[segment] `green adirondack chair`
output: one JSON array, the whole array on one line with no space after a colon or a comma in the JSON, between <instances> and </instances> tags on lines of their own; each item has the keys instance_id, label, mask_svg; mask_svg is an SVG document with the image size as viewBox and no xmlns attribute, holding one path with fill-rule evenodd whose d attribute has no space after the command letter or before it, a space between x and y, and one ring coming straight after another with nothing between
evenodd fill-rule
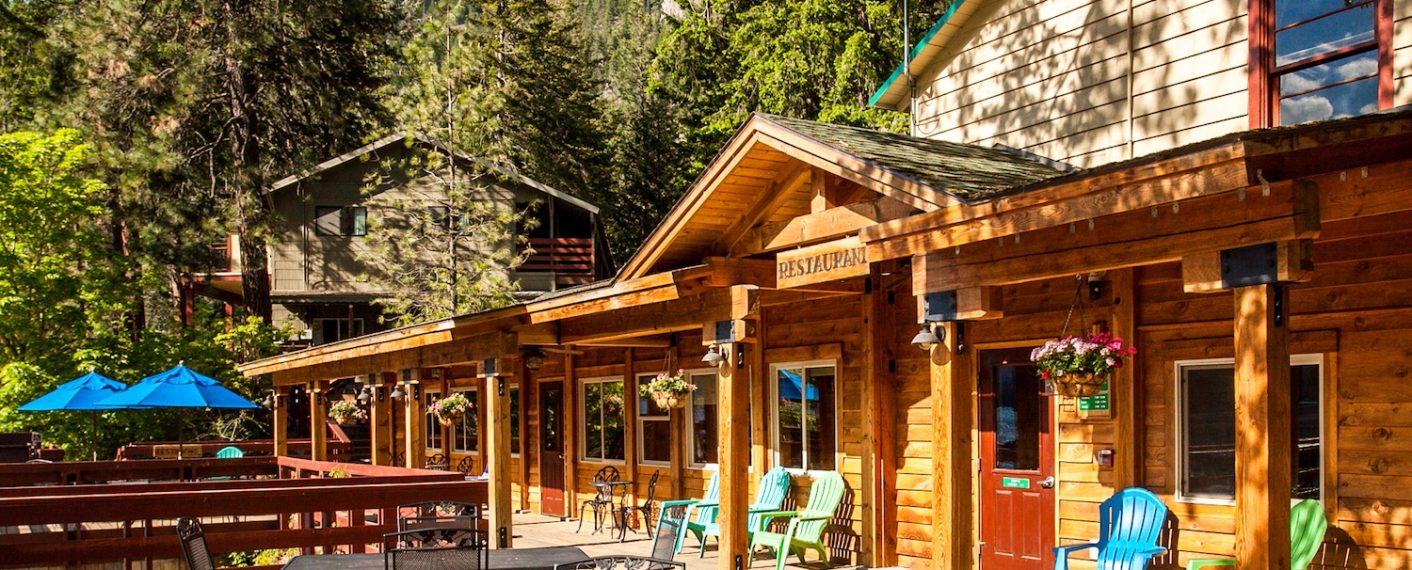
<instances>
[{"instance_id":1,"label":"green adirondack chair","mask_svg":"<svg viewBox=\"0 0 1412 570\"><path fill-rule=\"evenodd\" d=\"M781 467L776 467L767 473L760 481L755 501L749 507L747 522L747 538L753 529L757 527L760 514L779 510L788 496L790 485L790 476L787 470ZM719 503L708 504L703 503L696 506L704 512L709 511L709 521L704 523L694 522L688 524L687 530L697 537L701 546L699 557L704 557L707 536L719 539L720 529L716 519L719 511Z\"/></svg>"},{"instance_id":2,"label":"green adirondack chair","mask_svg":"<svg viewBox=\"0 0 1412 570\"><path fill-rule=\"evenodd\" d=\"M816 476L810 490L807 503L802 511L775 511L756 514L758 523L750 537L750 546L765 546L774 550L776 561L776 570L783 570L786 558L789 553L797 554L803 564L805 551L812 550L817 552L825 566L829 566L827 547L824 543L824 531L844 498L846 487L844 480L838 472L826 472ZM788 525L784 534L767 530L773 519L788 519Z\"/></svg>"},{"instance_id":3,"label":"green adirondack chair","mask_svg":"<svg viewBox=\"0 0 1412 570\"><path fill-rule=\"evenodd\" d=\"M696 508L702 504L717 504L719 499L719 472L714 472L709 482L706 494L700 499L685 499L660 502L658 526L661 526L661 518L670 510L674 512L683 512L681 521L674 521L679 529L673 550L674 555L680 553L689 524L703 524L709 520L714 520L714 509L709 513L702 509ZM672 507L685 507L684 511L676 510ZM684 520L688 524L680 524Z\"/></svg>"},{"instance_id":4,"label":"green adirondack chair","mask_svg":"<svg viewBox=\"0 0 1412 570\"><path fill-rule=\"evenodd\" d=\"M1291 570L1306 570L1316 555L1322 543L1328 524L1322 505L1317 500L1305 499L1294 506L1291 511ZM1207 566L1235 566L1237 561L1226 559L1198 559L1187 562L1186 570L1194 570Z\"/></svg>"}]
</instances>

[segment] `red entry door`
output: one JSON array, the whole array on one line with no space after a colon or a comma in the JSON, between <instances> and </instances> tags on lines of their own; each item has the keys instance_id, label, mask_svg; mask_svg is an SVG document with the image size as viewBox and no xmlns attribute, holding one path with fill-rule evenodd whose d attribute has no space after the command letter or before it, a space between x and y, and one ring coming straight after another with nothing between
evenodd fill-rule
<instances>
[{"instance_id":1,"label":"red entry door","mask_svg":"<svg viewBox=\"0 0 1412 570\"><path fill-rule=\"evenodd\" d=\"M540 384L540 406L539 410L540 430L540 478L541 514L563 517L567 515L564 496L565 478L565 465L562 411L563 405L563 382L548 382Z\"/></svg>"},{"instance_id":2,"label":"red entry door","mask_svg":"<svg viewBox=\"0 0 1412 570\"><path fill-rule=\"evenodd\" d=\"M1053 567L1052 548L1055 544L1054 443L1051 425L1051 399L1042 395L1043 385L1037 371L1029 361L1029 349L981 351L979 362L979 390L978 395L981 455L980 491L981 565L982 570L1048 570Z\"/></svg>"}]
</instances>

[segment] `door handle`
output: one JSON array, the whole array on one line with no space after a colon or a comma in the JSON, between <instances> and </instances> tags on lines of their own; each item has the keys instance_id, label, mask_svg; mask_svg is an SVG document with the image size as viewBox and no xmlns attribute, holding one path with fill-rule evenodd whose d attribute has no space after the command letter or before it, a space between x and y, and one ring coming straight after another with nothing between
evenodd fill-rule
<instances>
[{"instance_id":1,"label":"door handle","mask_svg":"<svg viewBox=\"0 0 1412 570\"><path fill-rule=\"evenodd\" d=\"M1042 488L1050 489L1048 488L1054 488L1056 481L1055 477L1051 475L1040 481L1039 484Z\"/></svg>"}]
</instances>

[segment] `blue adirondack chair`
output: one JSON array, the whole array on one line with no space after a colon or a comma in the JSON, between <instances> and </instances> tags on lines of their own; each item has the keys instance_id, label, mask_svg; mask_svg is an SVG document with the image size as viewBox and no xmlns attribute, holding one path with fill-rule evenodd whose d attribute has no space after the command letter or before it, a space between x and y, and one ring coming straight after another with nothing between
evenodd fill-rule
<instances>
[{"instance_id":1,"label":"blue adirondack chair","mask_svg":"<svg viewBox=\"0 0 1412 570\"><path fill-rule=\"evenodd\" d=\"M747 527L747 542L760 523L760 514L779 510L788 496L791 483L789 472L784 467L777 467L768 472L760 481L755 500L748 508ZM719 509L719 502L708 504L704 503L697 505L704 515L709 515L709 522L702 523L692 522L687 525L687 531L696 536L700 543L699 557L704 558L707 538L712 537L719 539L720 529L717 520Z\"/></svg>"},{"instance_id":2,"label":"blue adirondack chair","mask_svg":"<svg viewBox=\"0 0 1412 570\"><path fill-rule=\"evenodd\" d=\"M1100 536L1096 542L1058 547L1053 548L1056 556L1055 570L1069 570L1068 558L1071 553L1092 548L1097 549L1096 564L1097 570L1144 570L1151 558L1166 551L1165 547L1157 545L1160 532L1167 518L1168 510L1164 503L1153 493L1145 489L1132 487L1120 491L1100 504Z\"/></svg>"},{"instance_id":3,"label":"blue adirondack chair","mask_svg":"<svg viewBox=\"0 0 1412 570\"><path fill-rule=\"evenodd\" d=\"M669 520L670 526L674 526L679 529L673 550L673 555L680 553L687 530L688 524L701 524L714 519L714 510L707 511L697 508L699 504L716 504L719 500L719 472L713 472L705 495L700 499L687 499L667 501L663 501L660 506L658 523L659 527L668 513L681 513L681 520Z\"/></svg>"}]
</instances>

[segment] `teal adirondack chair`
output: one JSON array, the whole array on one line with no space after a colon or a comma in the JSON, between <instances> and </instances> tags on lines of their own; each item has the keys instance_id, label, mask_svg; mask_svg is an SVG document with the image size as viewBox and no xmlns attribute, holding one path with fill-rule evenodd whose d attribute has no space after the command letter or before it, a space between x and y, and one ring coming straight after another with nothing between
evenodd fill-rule
<instances>
[{"instance_id":1,"label":"teal adirondack chair","mask_svg":"<svg viewBox=\"0 0 1412 570\"><path fill-rule=\"evenodd\" d=\"M810 490L807 502L802 511L775 511L756 513L757 526L753 527L749 542L753 546L766 546L774 551L776 559L776 570L783 570L786 557L791 553L795 553L803 564L805 551L816 550L825 566L829 566L828 548L824 543L824 531L844 498L846 487L844 480L838 472L826 472L816 476ZM767 530L774 519L788 519L788 526L783 534Z\"/></svg>"},{"instance_id":2,"label":"teal adirondack chair","mask_svg":"<svg viewBox=\"0 0 1412 570\"><path fill-rule=\"evenodd\" d=\"M673 550L674 555L680 553L686 533L688 524L702 524L710 520L714 520L714 511L708 514L705 510L697 508L701 504L716 504L719 499L719 472L714 472L709 482L706 494L700 499L688 499L664 501L660 504L658 527L660 527L662 519L669 512L683 512L681 521L673 521L679 529ZM684 512L673 507L685 507ZM687 524L679 524L686 520Z\"/></svg>"},{"instance_id":3,"label":"teal adirondack chair","mask_svg":"<svg viewBox=\"0 0 1412 570\"><path fill-rule=\"evenodd\" d=\"M752 530L757 527L760 514L779 510L788 496L790 485L790 476L787 470L781 467L776 467L767 473L760 481L755 501L749 506L747 522L747 540ZM701 547L699 557L704 557L707 536L719 539L720 529L716 519L719 511L719 503L709 504L702 503L696 507L710 512L709 523L688 523L687 530L699 539Z\"/></svg>"},{"instance_id":4,"label":"teal adirondack chair","mask_svg":"<svg viewBox=\"0 0 1412 570\"><path fill-rule=\"evenodd\" d=\"M228 446L221 449L217 452L215 457L220 459L239 458L243 458L244 456L243 450L234 446Z\"/></svg>"},{"instance_id":5,"label":"teal adirondack chair","mask_svg":"<svg viewBox=\"0 0 1412 570\"><path fill-rule=\"evenodd\" d=\"M1323 507L1317 500L1305 499L1294 506L1291 511L1291 545L1292 551L1291 570L1306 570L1320 549L1328 526L1328 522ZM1187 562L1186 570L1194 570L1207 566L1235 566L1237 561L1226 559L1198 559Z\"/></svg>"},{"instance_id":6,"label":"teal adirondack chair","mask_svg":"<svg viewBox=\"0 0 1412 570\"><path fill-rule=\"evenodd\" d=\"M1157 542L1168 513L1168 508L1156 495L1146 489L1131 487L1119 491L1100 505L1099 539L1095 542L1057 547L1053 549L1056 556L1054 570L1069 570L1069 555L1079 550L1096 549L1095 562L1099 570L1140 570L1146 568L1151 558L1166 551L1165 547L1159 546Z\"/></svg>"}]
</instances>

